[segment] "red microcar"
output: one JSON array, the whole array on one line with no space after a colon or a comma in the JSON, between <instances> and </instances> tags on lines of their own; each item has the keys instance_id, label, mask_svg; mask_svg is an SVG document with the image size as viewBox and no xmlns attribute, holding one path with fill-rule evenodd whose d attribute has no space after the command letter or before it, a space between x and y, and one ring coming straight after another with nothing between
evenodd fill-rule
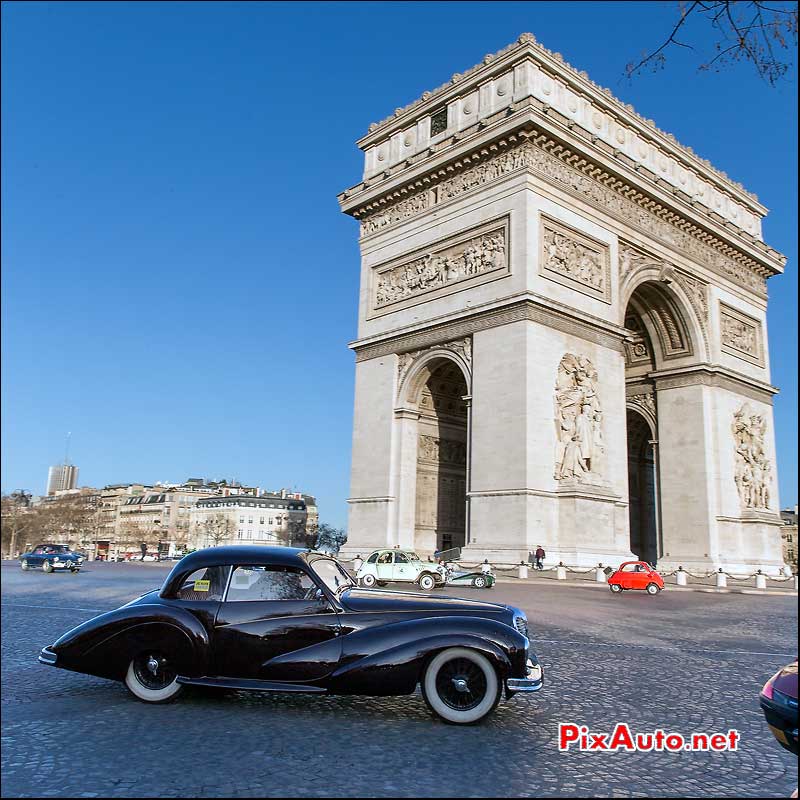
<instances>
[{"instance_id":1,"label":"red microcar","mask_svg":"<svg viewBox=\"0 0 800 800\"><path fill-rule=\"evenodd\" d=\"M650 594L655 595L664 588L664 581L654 567L643 561L624 562L608 579L608 583L612 592L618 594L625 590L634 589L645 590Z\"/></svg>"}]
</instances>

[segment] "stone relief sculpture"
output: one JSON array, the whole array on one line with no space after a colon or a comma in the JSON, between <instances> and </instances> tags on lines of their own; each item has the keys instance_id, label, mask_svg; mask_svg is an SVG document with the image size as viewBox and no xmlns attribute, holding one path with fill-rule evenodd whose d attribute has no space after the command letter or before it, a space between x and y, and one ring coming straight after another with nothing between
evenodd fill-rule
<instances>
[{"instance_id":1,"label":"stone relief sculpture","mask_svg":"<svg viewBox=\"0 0 800 800\"><path fill-rule=\"evenodd\" d=\"M720 311L720 332L723 349L736 355L745 357L749 360L761 361L760 331L757 320L753 319L751 324L744 315L728 307L721 304Z\"/></svg>"},{"instance_id":2,"label":"stone relief sculpture","mask_svg":"<svg viewBox=\"0 0 800 800\"><path fill-rule=\"evenodd\" d=\"M555 391L555 420L557 436L555 478L559 480L566 479L585 479L593 475L597 477L602 470L605 449L602 430L603 412L598 393L598 375L591 361L585 357L568 353L562 359L559 365Z\"/></svg>"},{"instance_id":3,"label":"stone relief sculpture","mask_svg":"<svg viewBox=\"0 0 800 800\"><path fill-rule=\"evenodd\" d=\"M608 261L608 250L603 244L596 243L577 232L573 232L556 222L542 217L542 271L555 273L592 290L592 293L605 298L606 292Z\"/></svg>"},{"instance_id":4,"label":"stone relief sculpture","mask_svg":"<svg viewBox=\"0 0 800 800\"><path fill-rule=\"evenodd\" d=\"M639 227L654 237L694 258L702 259L705 265L741 285L763 295L767 291L764 278L712 246L700 241L690 233L624 194L628 187L623 186L618 190L607 186L587 173L594 166L588 163L578 169L563 161L572 155L569 150L561 148L557 156L530 142L524 142L511 149L503 151L440 182L432 189L425 189L413 196L361 217L362 235L369 235L389 226L396 224L523 167L537 172L600 208ZM620 269L622 274L637 264L621 253Z\"/></svg>"},{"instance_id":5,"label":"stone relief sculpture","mask_svg":"<svg viewBox=\"0 0 800 800\"><path fill-rule=\"evenodd\" d=\"M378 273L374 307L379 308L421 294L491 271L506 268L506 248L505 227L486 233L455 245L447 246L406 263Z\"/></svg>"},{"instance_id":6,"label":"stone relief sculpture","mask_svg":"<svg viewBox=\"0 0 800 800\"><path fill-rule=\"evenodd\" d=\"M754 413L749 404L745 403L734 415L732 430L735 442L736 463L735 468L735 482L744 508L765 509L769 507L769 489L771 465L765 451L764 442L767 422L763 415Z\"/></svg>"},{"instance_id":7,"label":"stone relief sculpture","mask_svg":"<svg viewBox=\"0 0 800 800\"><path fill-rule=\"evenodd\" d=\"M466 443L449 439L442 439L429 435L424 434L419 436L419 460L444 464L461 465L466 464Z\"/></svg>"}]
</instances>

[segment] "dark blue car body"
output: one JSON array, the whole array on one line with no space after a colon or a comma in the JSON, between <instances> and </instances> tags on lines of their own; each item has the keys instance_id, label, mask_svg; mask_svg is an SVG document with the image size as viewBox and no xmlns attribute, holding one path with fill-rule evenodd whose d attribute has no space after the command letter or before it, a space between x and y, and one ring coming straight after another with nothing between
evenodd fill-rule
<instances>
[{"instance_id":1,"label":"dark blue car body","mask_svg":"<svg viewBox=\"0 0 800 800\"><path fill-rule=\"evenodd\" d=\"M77 572L83 565L84 558L81 554L71 551L67 545L59 544L40 544L27 553L23 554L20 558L21 565L23 570L39 567L46 572L50 572L60 569L68 569L73 572Z\"/></svg>"}]
</instances>

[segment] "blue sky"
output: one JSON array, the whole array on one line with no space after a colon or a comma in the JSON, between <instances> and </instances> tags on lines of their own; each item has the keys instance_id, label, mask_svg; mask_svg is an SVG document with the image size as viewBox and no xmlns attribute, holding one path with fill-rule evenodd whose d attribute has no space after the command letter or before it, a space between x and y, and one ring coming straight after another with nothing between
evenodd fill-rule
<instances>
[{"instance_id":1,"label":"blue sky","mask_svg":"<svg viewBox=\"0 0 800 800\"><path fill-rule=\"evenodd\" d=\"M322 519L344 526L349 485L354 359L346 344L355 337L359 262L356 222L338 212L336 193L360 180L363 159L354 142L369 126L528 31L756 194L772 210L764 224L766 240L789 257L786 274L770 280L769 328L773 383L782 389L775 402L781 506L797 503L797 138L796 74L773 90L744 65L719 73L696 71L697 53L671 52L667 71L622 79L625 64L659 43L675 19L677 3L65 3L5 2L2 6L2 220L3 298L2 489L44 491L48 466L61 460L68 430L81 484L233 477L267 488L292 486L318 495ZM705 29L695 43L710 48Z\"/></svg>"}]
</instances>

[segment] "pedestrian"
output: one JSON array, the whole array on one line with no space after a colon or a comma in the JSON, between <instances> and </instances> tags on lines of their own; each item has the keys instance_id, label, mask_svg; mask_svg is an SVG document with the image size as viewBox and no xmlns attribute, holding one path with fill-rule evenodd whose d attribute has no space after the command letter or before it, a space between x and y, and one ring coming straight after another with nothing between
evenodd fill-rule
<instances>
[{"instance_id":1,"label":"pedestrian","mask_svg":"<svg viewBox=\"0 0 800 800\"><path fill-rule=\"evenodd\" d=\"M544 550L541 545L538 545L535 554L535 568L543 571L543 561L546 555Z\"/></svg>"},{"instance_id":2,"label":"pedestrian","mask_svg":"<svg viewBox=\"0 0 800 800\"><path fill-rule=\"evenodd\" d=\"M359 554L354 558L352 567L354 574L357 576L363 564L363 560Z\"/></svg>"},{"instance_id":3,"label":"pedestrian","mask_svg":"<svg viewBox=\"0 0 800 800\"><path fill-rule=\"evenodd\" d=\"M484 574L490 574L492 570L492 568L490 564L486 558L481 566L481 572Z\"/></svg>"},{"instance_id":4,"label":"pedestrian","mask_svg":"<svg viewBox=\"0 0 800 800\"><path fill-rule=\"evenodd\" d=\"M145 542L141 542L140 548L141 552L141 559L139 559L143 562L146 554L147 552L147 545Z\"/></svg>"}]
</instances>

